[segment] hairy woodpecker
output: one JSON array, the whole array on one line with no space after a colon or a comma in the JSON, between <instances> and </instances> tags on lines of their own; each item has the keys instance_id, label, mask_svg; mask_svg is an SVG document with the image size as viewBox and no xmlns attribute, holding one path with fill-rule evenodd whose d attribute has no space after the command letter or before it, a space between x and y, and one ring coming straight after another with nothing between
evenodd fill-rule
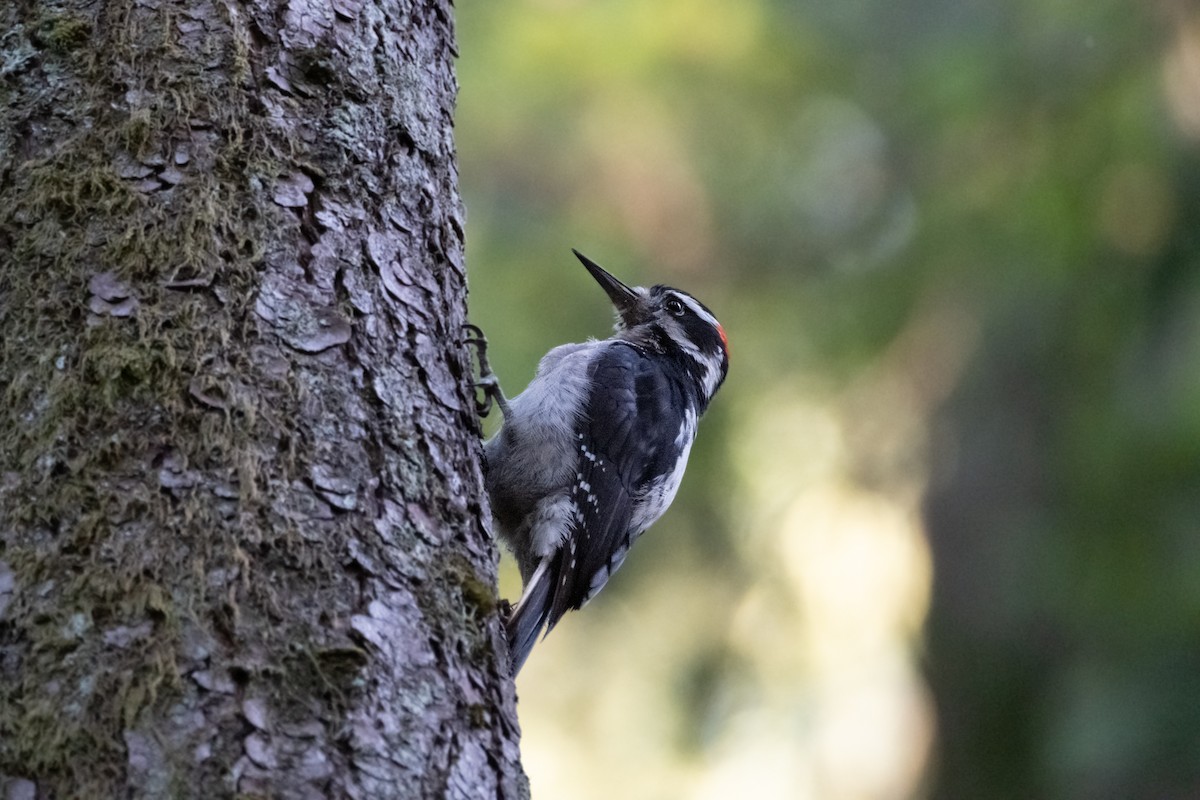
<instances>
[{"instance_id":1,"label":"hairy woodpecker","mask_svg":"<svg viewBox=\"0 0 1200 800\"><path fill-rule=\"evenodd\" d=\"M555 347L541 359L535 377L524 391L507 402L486 362L485 342L475 328L485 400L479 408L485 415L494 398L503 413L503 428L485 443L485 482L497 531L517 560L525 589L506 623L513 676L520 670L543 627L548 633L567 610L578 609L598 593L623 562L633 542L668 509L680 484L699 419L727 374L730 356L725 332L710 310L688 293L661 285L630 288L580 253L573 251L611 299L617 316L613 337Z\"/></svg>"}]
</instances>

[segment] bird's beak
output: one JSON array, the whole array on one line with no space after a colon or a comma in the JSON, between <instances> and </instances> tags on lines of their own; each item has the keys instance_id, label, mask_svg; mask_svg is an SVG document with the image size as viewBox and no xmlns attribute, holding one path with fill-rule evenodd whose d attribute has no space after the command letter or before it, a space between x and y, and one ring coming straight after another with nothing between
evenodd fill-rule
<instances>
[{"instance_id":1,"label":"bird's beak","mask_svg":"<svg viewBox=\"0 0 1200 800\"><path fill-rule=\"evenodd\" d=\"M640 294L613 276L597 264L573 248L572 251L608 295L622 321L626 327L632 327L641 321L642 298Z\"/></svg>"}]
</instances>

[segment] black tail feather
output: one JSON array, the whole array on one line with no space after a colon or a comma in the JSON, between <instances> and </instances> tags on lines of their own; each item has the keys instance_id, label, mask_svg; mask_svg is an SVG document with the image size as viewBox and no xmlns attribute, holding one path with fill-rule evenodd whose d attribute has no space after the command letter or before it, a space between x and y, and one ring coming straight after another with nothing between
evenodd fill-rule
<instances>
[{"instance_id":1,"label":"black tail feather","mask_svg":"<svg viewBox=\"0 0 1200 800\"><path fill-rule=\"evenodd\" d=\"M511 669L511 674L515 678L531 651L546 622L550 609L550 594L555 582L549 558L539 565L524 588L523 596L504 625L508 641Z\"/></svg>"}]
</instances>

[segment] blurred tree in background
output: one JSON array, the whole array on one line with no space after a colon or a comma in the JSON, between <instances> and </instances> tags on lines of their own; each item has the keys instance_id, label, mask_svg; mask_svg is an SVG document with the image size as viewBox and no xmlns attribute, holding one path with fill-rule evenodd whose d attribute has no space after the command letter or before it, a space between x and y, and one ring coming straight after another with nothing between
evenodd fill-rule
<instances>
[{"instance_id":1,"label":"blurred tree in background","mask_svg":"<svg viewBox=\"0 0 1200 800\"><path fill-rule=\"evenodd\" d=\"M629 282L674 284L697 294L719 314L732 340L733 369L705 422L679 500L587 613L570 616L534 653L519 682L524 753L535 796L559 798L1192 797L1200 795L1200 93L1200 10L1182 2L909 0L828 3L761 0L479 0L460 3L460 163L467 206L472 317L492 335L496 366L510 393L520 390L549 346L605 334L611 319L604 297L569 255L574 245Z\"/></svg>"}]
</instances>

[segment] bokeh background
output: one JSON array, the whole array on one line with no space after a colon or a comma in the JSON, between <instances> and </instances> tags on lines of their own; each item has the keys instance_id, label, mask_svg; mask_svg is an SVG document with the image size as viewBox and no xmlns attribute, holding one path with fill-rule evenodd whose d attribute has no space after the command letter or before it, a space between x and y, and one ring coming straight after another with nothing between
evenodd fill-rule
<instances>
[{"instance_id":1,"label":"bokeh background","mask_svg":"<svg viewBox=\"0 0 1200 800\"><path fill-rule=\"evenodd\" d=\"M585 613L571 615L535 651L518 681L524 757L535 797L562 800L715 798L1200 798L1200 8L1193 3L1115 0L460 0L458 146L467 213L472 316L492 337L494 364L510 394L521 389L551 345L607 334L612 319L603 295L568 251L574 245L630 283L666 283L691 290L719 314L732 342L732 372L703 423L679 500ZM510 569L504 592L520 591Z\"/></svg>"}]
</instances>

